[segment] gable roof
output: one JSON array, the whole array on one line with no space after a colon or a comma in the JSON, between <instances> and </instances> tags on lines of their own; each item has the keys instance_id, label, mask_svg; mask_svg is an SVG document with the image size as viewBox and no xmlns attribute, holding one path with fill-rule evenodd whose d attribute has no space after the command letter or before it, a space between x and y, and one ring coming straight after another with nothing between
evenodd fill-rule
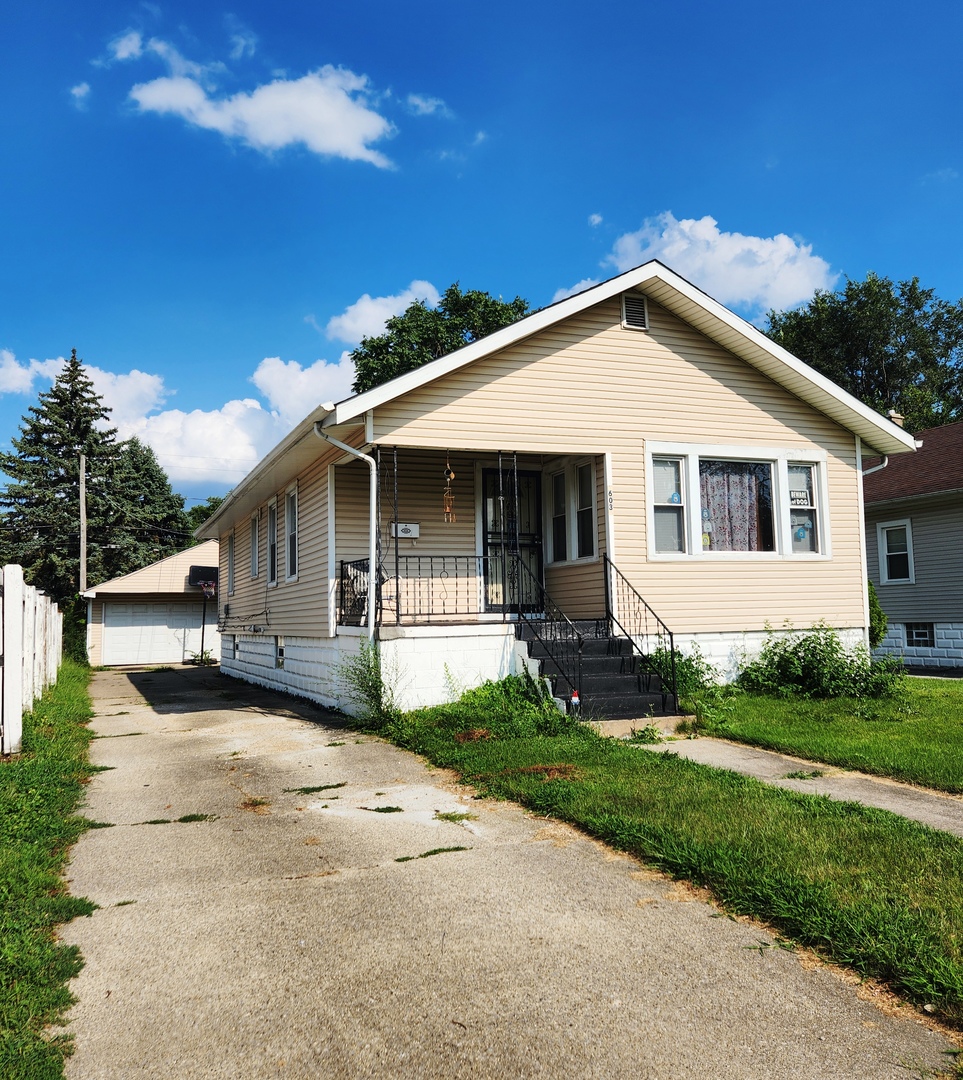
<instances>
[{"instance_id":1,"label":"gable roof","mask_svg":"<svg viewBox=\"0 0 963 1080\"><path fill-rule=\"evenodd\" d=\"M331 406L321 426L327 428L349 423L368 411L467 365L488 357L597 304L631 289L643 293L708 337L862 439L868 446L884 454L898 453L914 449L913 437L768 338L765 334L658 261L651 261L549 306L478 341L368 391Z\"/></svg>"},{"instance_id":2,"label":"gable roof","mask_svg":"<svg viewBox=\"0 0 963 1080\"><path fill-rule=\"evenodd\" d=\"M553 304L460 349L358 395L317 407L278 444L233 491L210 519L196 531L196 536L216 537L218 521L229 513L241 514L261 501L262 490L277 490L318 455L319 442L308 440L316 421L325 429L362 424L366 413L477 361L481 361L604 301L632 290L642 293L806 403L858 436L873 451L883 454L898 454L915 449L914 437L833 383L771 340L759 330L658 261L653 260Z\"/></svg>"},{"instance_id":3,"label":"gable roof","mask_svg":"<svg viewBox=\"0 0 963 1080\"><path fill-rule=\"evenodd\" d=\"M914 437L922 443L915 454L890 459L885 467L864 477L864 500L865 504L943 493L963 491L963 421L922 431Z\"/></svg>"},{"instance_id":4,"label":"gable roof","mask_svg":"<svg viewBox=\"0 0 963 1080\"><path fill-rule=\"evenodd\" d=\"M197 587L186 585L190 566L217 566L219 561L219 545L217 540L211 540L160 560L141 569L108 581L88 590L82 594L85 598L92 599L103 595L140 593L145 594L178 594L200 598L201 594Z\"/></svg>"}]
</instances>

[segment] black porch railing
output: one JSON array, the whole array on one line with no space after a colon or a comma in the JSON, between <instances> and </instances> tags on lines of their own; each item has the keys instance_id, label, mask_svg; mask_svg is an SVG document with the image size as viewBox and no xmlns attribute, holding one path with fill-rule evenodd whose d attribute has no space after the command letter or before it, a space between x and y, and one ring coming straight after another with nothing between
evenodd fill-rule
<instances>
[{"instance_id":1,"label":"black porch railing","mask_svg":"<svg viewBox=\"0 0 963 1080\"><path fill-rule=\"evenodd\" d=\"M610 635L617 636L616 632L629 641L634 654L638 656L643 673L649 676L658 676L661 681L664 710L667 697L671 697L674 710L678 712L678 698L676 664L673 634L604 552L603 563L605 572L606 616Z\"/></svg>"},{"instance_id":2,"label":"black porch railing","mask_svg":"<svg viewBox=\"0 0 963 1080\"><path fill-rule=\"evenodd\" d=\"M382 566L376 591L376 623L411 621L424 622L485 614L501 616L505 621L519 609L540 611L541 596L534 585L534 575L521 576L517 566L525 566L521 559L509 553L503 557L500 553L489 556L453 555L409 555L397 557L397 573L390 573L392 559ZM360 624L367 621L368 580L368 559L341 562L339 597L339 623Z\"/></svg>"}]
</instances>

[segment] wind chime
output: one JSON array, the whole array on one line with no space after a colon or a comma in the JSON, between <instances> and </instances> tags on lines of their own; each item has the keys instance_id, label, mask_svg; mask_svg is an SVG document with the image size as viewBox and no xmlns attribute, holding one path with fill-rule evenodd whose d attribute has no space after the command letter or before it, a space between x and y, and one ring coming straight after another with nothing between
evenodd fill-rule
<instances>
[{"instance_id":1,"label":"wind chime","mask_svg":"<svg viewBox=\"0 0 963 1080\"><path fill-rule=\"evenodd\" d=\"M454 495L452 489L451 482L455 478L455 474L450 465L449 455L446 453L446 463L444 474L446 482L443 495L444 519L445 523L456 523L456 515L454 511Z\"/></svg>"}]
</instances>

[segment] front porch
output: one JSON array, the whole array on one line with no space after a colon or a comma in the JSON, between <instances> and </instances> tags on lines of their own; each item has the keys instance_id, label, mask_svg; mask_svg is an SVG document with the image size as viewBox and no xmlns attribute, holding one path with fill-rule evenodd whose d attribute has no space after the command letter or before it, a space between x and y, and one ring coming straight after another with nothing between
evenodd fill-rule
<instances>
[{"instance_id":1,"label":"front porch","mask_svg":"<svg viewBox=\"0 0 963 1080\"><path fill-rule=\"evenodd\" d=\"M573 458L506 451L488 454L377 446L377 571L372 584L366 534L357 526L365 477L358 463L338 466L336 530L337 558L337 625L342 628L372 625L380 640L417 637L418 630L503 623L525 647L532 665L568 709L598 716L665 714L677 711L674 641L671 632L607 556L609 529L605 455Z\"/></svg>"}]
</instances>

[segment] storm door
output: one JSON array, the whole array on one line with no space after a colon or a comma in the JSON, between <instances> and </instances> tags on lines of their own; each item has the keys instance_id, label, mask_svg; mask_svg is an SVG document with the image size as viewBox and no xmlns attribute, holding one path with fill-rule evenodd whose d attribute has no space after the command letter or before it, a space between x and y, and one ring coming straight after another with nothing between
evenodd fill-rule
<instances>
[{"instance_id":1,"label":"storm door","mask_svg":"<svg viewBox=\"0 0 963 1080\"><path fill-rule=\"evenodd\" d=\"M543 580L541 473L516 470L507 465L500 469L483 469L483 550L485 569L485 606L488 611L512 612L521 607L525 612L541 611L540 593ZM527 572L518 570L515 558L516 551ZM514 485L517 476L517 493Z\"/></svg>"}]
</instances>

